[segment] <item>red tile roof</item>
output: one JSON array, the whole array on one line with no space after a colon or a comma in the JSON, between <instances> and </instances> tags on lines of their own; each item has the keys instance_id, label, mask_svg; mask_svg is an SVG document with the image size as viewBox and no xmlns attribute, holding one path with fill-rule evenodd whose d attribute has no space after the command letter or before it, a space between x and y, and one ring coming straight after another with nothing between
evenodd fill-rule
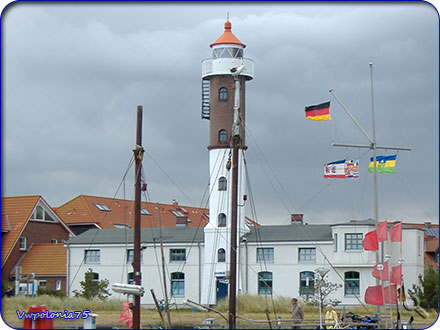
<instances>
[{"instance_id":1,"label":"red tile roof","mask_svg":"<svg viewBox=\"0 0 440 330\"><path fill-rule=\"evenodd\" d=\"M129 200L84 195L80 195L54 210L57 214L66 224L95 223L102 228L115 228L115 225L127 225L132 229L134 222L134 202ZM184 216L188 218L187 227L204 227L208 222L208 209L185 206L179 206L176 201L174 204L160 204L161 219L162 227L176 227L177 217L170 211L178 211ZM149 202L142 202L140 206L152 215L141 215L141 227L144 228L158 227L158 216L157 203ZM107 208L111 211L102 211L96 205L99 204Z\"/></svg>"},{"instance_id":2,"label":"red tile roof","mask_svg":"<svg viewBox=\"0 0 440 330\"><path fill-rule=\"evenodd\" d=\"M1 213L2 231L4 227L4 222L6 222L6 215L10 225L10 229L6 235L5 234L1 241L1 249L2 267L9 254L19 237L24 228L25 225L37 203L42 197L40 196L21 196L17 197L2 197Z\"/></svg>"},{"instance_id":3,"label":"red tile roof","mask_svg":"<svg viewBox=\"0 0 440 330\"><path fill-rule=\"evenodd\" d=\"M66 275L67 249L61 244L56 244L47 243L43 244L36 244L31 247L22 260L19 265L22 269L22 274L28 274L35 273L35 275Z\"/></svg>"}]
</instances>

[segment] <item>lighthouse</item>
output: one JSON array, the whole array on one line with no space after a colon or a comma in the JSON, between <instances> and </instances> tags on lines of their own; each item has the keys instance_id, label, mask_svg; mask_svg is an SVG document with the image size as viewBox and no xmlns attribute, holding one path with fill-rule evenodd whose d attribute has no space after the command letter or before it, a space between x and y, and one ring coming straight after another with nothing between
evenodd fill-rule
<instances>
[{"instance_id":1,"label":"lighthouse","mask_svg":"<svg viewBox=\"0 0 440 330\"><path fill-rule=\"evenodd\" d=\"M204 229L204 261L202 279L201 304L213 305L220 299L226 297L228 293L231 237L232 191L231 183L232 139L234 135L239 137L237 195L238 203L236 212L238 237L237 246L240 238L250 230L245 223L246 187L246 174L244 165L246 145L245 140L245 83L253 78L253 60L243 58L245 46L232 32L232 24L227 20L224 25L224 32L215 42L211 44L212 54L211 58L202 61L202 118L209 120L210 124L208 149L209 153L210 192L209 205L209 222Z\"/></svg>"}]
</instances>

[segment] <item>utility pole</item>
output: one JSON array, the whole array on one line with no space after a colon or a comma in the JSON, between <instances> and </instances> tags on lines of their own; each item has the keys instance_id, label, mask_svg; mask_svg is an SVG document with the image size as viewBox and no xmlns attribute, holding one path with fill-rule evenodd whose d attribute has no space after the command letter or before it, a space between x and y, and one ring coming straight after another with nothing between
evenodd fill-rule
<instances>
[{"instance_id":1,"label":"utility pole","mask_svg":"<svg viewBox=\"0 0 440 330\"><path fill-rule=\"evenodd\" d=\"M140 222L141 214L141 175L142 161L144 150L142 146L142 113L143 109L142 106L137 106L137 122L136 145L133 151L135 160L135 194L134 217L134 239L133 278L136 285L141 285L140 253L141 251L141 220ZM133 329L140 329L141 322L140 321L140 302L141 298L140 295L134 295L133 318Z\"/></svg>"}]
</instances>

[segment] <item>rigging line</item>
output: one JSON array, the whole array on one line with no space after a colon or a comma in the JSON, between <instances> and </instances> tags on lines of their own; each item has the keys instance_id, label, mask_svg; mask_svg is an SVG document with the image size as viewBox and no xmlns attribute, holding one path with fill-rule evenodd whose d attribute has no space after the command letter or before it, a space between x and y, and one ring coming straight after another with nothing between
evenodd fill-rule
<instances>
[{"instance_id":1,"label":"rigging line","mask_svg":"<svg viewBox=\"0 0 440 330\"><path fill-rule=\"evenodd\" d=\"M247 124L243 124L246 130L256 146L258 150L262 156L266 164L269 168L272 173L273 176L278 184L285 195L292 208L296 210L296 208L294 204L290 198L288 197L289 195L273 169L270 164L265 155L252 133ZM273 185L271 184L277 195L280 199L281 200L280 196ZM288 211L290 209L286 206L285 206ZM270 179L265 170L264 171L268 177ZM282 205L285 205L284 201ZM290 210L289 213L291 213Z\"/></svg>"},{"instance_id":2,"label":"rigging line","mask_svg":"<svg viewBox=\"0 0 440 330\"><path fill-rule=\"evenodd\" d=\"M203 214L202 216L201 214L199 224L198 223L197 228L190 243L185 246L187 247L189 246L188 251L189 249L188 255L191 251L192 247L194 244L195 238L201 228L200 224L203 218ZM211 195L215 186L215 183L209 190L209 195L204 208L206 209L209 201L209 198ZM220 158L221 153L219 152L216 159L215 164L217 164ZM186 260L185 260L182 266L182 272L186 264ZM218 167L216 178L218 176L221 166ZM226 150L225 148L223 155L224 156L225 156L227 148Z\"/></svg>"},{"instance_id":3,"label":"rigging line","mask_svg":"<svg viewBox=\"0 0 440 330\"><path fill-rule=\"evenodd\" d=\"M244 151L243 154L244 166L244 170L246 178L246 184L247 182L249 196L251 212L252 215L258 224L257 214L255 205L255 201L253 197L253 193L249 177L249 173L247 165L247 162ZM257 240L257 256L258 254L258 246L259 244L261 248L263 247L263 243L261 237L261 233L258 227L260 226L256 226L255 229L256 236ZM263 269L260 261L260 269L261 269L267 272L268 270L266 258L264 255L264 250L260 250L263 252L263 257L264 267ZM276 320L278 318L277 317L274 300L273 301L273 296L271 296L271 300L274 313L275 317ZM267 308L269 305L267 299L267 294L265 299ZM258 275L257 273L257 277L258 279Z\"/></svg>"},{"instance_id":4,"label":"rigging line","mask_svg":"<svg viewBox=\"0 0 440 330\"><path fill-rule=\"evenodd\" d=\"M396 177L398 180L407 191L414 200L425 214L425 215L429 220L429 221L433 223L436 221L433 221L431 216L428 212L421 204L417 198L416 198L411 189L409 189L402 177L400 175L396 175Z\"/></svg>"},{"instance_id":5,"label":"rigging line","mask_svg":"<svg viewBox=\"0 0 440 330\"><path fill-rule=\"evenodd\" d=\"M191 204L191 205L195 205L191 199L184 191L171 177L160 165L152 156L149 152L145 150L145 152L156 165L162 172L170 181L183 195Z\"/></svg>"},{"instance_id":6,"label":"rigging line","mask_svg":"<svg viewBox=\"0 0 440 330\"><path fill-rule=\"evenodd\" d=\"M134 156L132 156L129 162L129 164L116 191L111 200L113 202L117 194L118 193L123 181L125 180L125 178L134 162ZM78 274L85 261L85 254L84 252L84 256L79 266L78 266L73 278L72 281L69 281L69 291L72 286L73 282L75 281ZM99 229L97 229L94 234L92 238L92 240L88 247L88 249L90 249L94 243L99 231ZM105 213L103 219L104 220L106 219L107 213Z\"/></svg>"},{"instance_id":7,"label":"rigging line","mask_svg":"<svg viewBox=\"0 0 440 330\"><path fill-rule=\"evenodd\" d=\"M310 198L299 208L299 210L303 210L304 207L311 201L315 198L327 188L334 182L330 181L329 182Z\"/></svg>"}]
</instances>

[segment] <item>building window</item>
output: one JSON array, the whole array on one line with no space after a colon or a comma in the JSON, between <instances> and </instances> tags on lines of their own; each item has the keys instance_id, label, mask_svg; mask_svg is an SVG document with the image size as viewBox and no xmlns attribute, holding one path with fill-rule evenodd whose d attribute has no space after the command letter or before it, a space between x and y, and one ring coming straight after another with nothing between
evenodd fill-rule
<instances>
[{"instance_id":1,"label":"building window","mask_svg":"<svg viewBox=\"0 0 440 330\"><path fill-rule=\"evenodd\" d=\"M224 249L222 248L221 247L218 251L218 262L225 262L226 257L226 253Z\"/></svg>"},{"instance_id":2,"label":"building window","mask_svg":"<svg viewBox=\"0 0 440 330\"><path fill-rule=\"evenodd\" d=\"M258 294L261 295L272 295L273 281L273 277L272 272L259 272L258 275Z\"/></svg>"},{"instance_id":3,"label":"building window","mask_svg":"<svg viewBox=\"0 0 440 330\"><path fill-rule=\"evenodd\" d=\"M56 290L59 291L61 290L61 280L56 280Z\"/></svg>"},{"instance_id":4,"label":"building window","mask_svg":"<svg viewBox=\"0 0 440 330\"><path fill-rule=\"evenodd\" d=\"M355 295L359 295L360 291L360 277L359 272L353 271L348 271L350 272L345 272L345 279L344 284L345 282L345 296Z\"/></svg>"},{"instance_id":5,"label":"building window","mask_svg":"<svg viewBox=\"0 0 440 330\"><path fill-rule=\"evenodd\" d=\"M131 264L133 262L134 258L134 250L132 249L127 249L126 257L128 265L129 264ZM140 262L142 265L143 259L143 249L141 249L140 254Z\"/></svg>"},{"instance_id":6,"label":"building window","mask_svg":"<svg viewBox=\"0 0 440 330\"><path fill-rule=\"evenodd\" d=\"M308 271L302 271L304 272L300 272L300 284L299 282L300 289L300 294L302 295L306 295L313 294L314 292L315 275L314 272Z\"/></svg>"},{"instance_id":7,"label":"building window","mask_svg":"<svg viewBox=\"0 0 440 330\"><path fill-rule=\"evenodd\" d=\"M348 251L362 251L363 249L362 240L363 242L363 234L361 233L346 233L345 236L345 250Z\"/></svg>"},{"instance_id":8,"label":"building window","mask_svg":"<svg viewBox=\"0 0 440 330\"><path fill-rule=\"evenodd\" d=\"M221 191L226 191L227 189L227 179L224 177L220 177L219 179L218 186L218 190Z\"/></svg>"},{"instance_id":9,"label":"building window","mask_svg":"<svg viewBox=\"0 0 440 330\"><path fill-rule=\"evenodd\" d=\"M94 203L94 204L100 211L109 212L111 211L109 207L108 208L105 204L99 203Z\"/></svg>"},{"instance_id":10,"label":"building window","mask_svg":"<svg viewBox=\"0 0 440 330\"><path fill-rule=\"evenodd\" d=\"M52 239L51 242L53 244L57 244L58 242L58 240L56 239Z\"/></svg>"},{"instance_id":11,"label":"building window","mask_svg":"<svg viewBox=\"0 0 440 330\"><path fill-rule=\"evenodd\" d=\"M38 286L44 288L46 288L47 284L46 280L39 280L38 282Z\"/></svg>"},{"instance_id":12,"label":"building window","mask_svg":"<svg viewBox=\"0 0 440 330\"><path fill-rule=\"evenodd\" d=\"M151 216L152 214L147 210L143 208L141 208L141 212L140 210L141 215Z\"/></svg>"},{"instance_id":13,"label":"building window","mask_svg":"<svg viewBox=\"0 0 440 330\"><path fill-rule=\"evenodd\" d=\"M20 250L26 250L27 246L27 238L25 237L20 237L20 243L19 243L20 245L19 246Z\"/></svg>"},{"instance_id":14,"label":"building window","mask_svg":"<svg viewBox=\"0 0 440 330\"><path fill-rule=\"evenodd\" d=\"M298 262L316 262L316 249L314 248L299 248L298 251Z\"/></svg>"},{"instance_id":15,"label":"building window","mask_svg":"<svg viewBox=\"0 0 440 330\"><path fill-rule=\"evenodd\" d=\"M95 282L99 281L99 273L94 272L90 273L92 274L92 281L96 281Z\"/></svg>"},{"instance_id":16,"label":"building window","mask_svg":"<svg viewBox=\"0 0 440 330\"><path fill-rule=\"evenodd\" d=\"M338 235L336 232L334 235L334 252L337 252L338 250Z\"/></svg>"},{"instance_id":17,"label":"building window","mask_svg":"<svg viewBox=\"0 0 440 330\"><path fill-rule=\"evenodd\" d=\"M227 143L228 141L227 135L227 131L223 129L219 131L219 143Z\"/></svg>"},{"instance_id":18,"label":"building window","mask_svg":"<svg viewBox=\"0 0 440 330\"><path fill-rule=\"evenodd\" d=\"M263 262L273 263L274 261L274 248L257 248L257 263L259 262Z\"/></svg>"},{"instance_id":19,"label":"building window","mask_svg":"<svg viewBox=\"0 0 440 330\"><path fill-rule=\"evenodd\" d=\"M220 213L218 216L218 227L226 227L226 215L224 213Z\"/></svg>"},{"instance_id":20,"label":"building window","mask_svg":"<svg viewBox=\"0 0 440 330\"><path fill-rule=\"evenodd\" d=\"M184 296L185 292L184 291L184 273L178 272L173 272L175 273L171 273L171 296Z\"/></svg>"},{"instance_id":21,"label":"building window","mask_svg":"<svg viewBox=\"0 0 440 330\"><path fill-rule=\"evenodd\" d=\"M134 279L134 274L135 273L131 272L127 274L127 283L130 284L135 284Z\"/></svg>"},{"instance_id":22,"label":"building window","mask_svg":"<svg viewBox=\"0 0 440 330\"><path fill-rule=\"evenodd\" d=\"M185 261L186 259L186 249L170 249L170 262L177 261Z\"/></svg>"},{"instance_id":23,"label":"building window","mask_svg":"<svg viewBox=\"0 0 440 330\"><path fill-rule=\"evenodd\" d=\"M100 250L85 250L84 263L87 264L99 264L100 262Z\"/></svg>"},{"instance_id":24,"label":"building window","mask_svg":"<svg viewBox=\"0 0 440 330\"><path fill-rule=\"evenodd\" d=\"M222 101L227 101L228 97L228 92L227 88L223 87L219 89L219 100Z\"/></svg>"}]
</instances>

